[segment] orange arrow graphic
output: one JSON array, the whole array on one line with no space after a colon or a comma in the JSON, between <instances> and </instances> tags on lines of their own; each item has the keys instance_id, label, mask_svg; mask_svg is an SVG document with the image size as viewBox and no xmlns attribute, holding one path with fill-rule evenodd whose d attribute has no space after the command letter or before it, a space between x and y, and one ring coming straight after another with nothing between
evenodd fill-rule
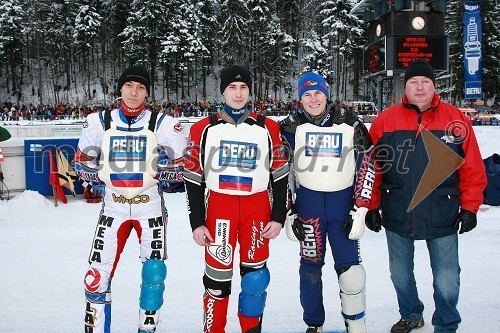
<instances>
[{"instance_id":1,"label":"orange arrow graphic","mask_svg":"<svg viewBox=\"0 0 500 333\"><path fill-rule=\"evenodd\" d=\"M410 204L407 211L408 213L423 200L437 187L455 171L460 167L464 160L464 159L451 149L443 142L428 130L422 127L421 132L429 160L428 164Z\"/></svg>"}]
</instances>

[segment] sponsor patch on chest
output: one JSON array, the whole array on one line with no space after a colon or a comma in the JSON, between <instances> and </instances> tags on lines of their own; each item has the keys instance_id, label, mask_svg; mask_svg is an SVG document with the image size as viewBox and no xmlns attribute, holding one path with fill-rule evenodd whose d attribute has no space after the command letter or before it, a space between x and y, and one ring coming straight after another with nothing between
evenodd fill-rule
<instances>
[{"instance_id":1,"label":"sponsor patch on chest","mask_svg":"<svg viewBox=\"0 0 500 333\"><path fill-rule=\"evenodd\" d=\"M336 157L340 158L342 155L342 133L334 133L312 132L306 132L305 152L305 156L315 156L332 157Z\"/></svg>"},{"instance_id":2,"label":"sponsor patch on chest","mask_svg":"<svg viewBox=\"0 0 500 333\"><path fill-rule=\"evenodd\" d=\"M221 140L220 143L219 166L223 166L238 167L248 169L255 169L257 162L258 144L252 143L233 141Z\"/></svg>"},{"instance_id":3,"label":"sponsor patch on chest","mask_svg":"<svg viewBox=\"0 0 500 333\"><path fill-rule=\"evenodd\" d=\"M111 161L146 161L146 155L147 137L139 136L110 136L109 159Z\"/></svg>"}]
</instances>

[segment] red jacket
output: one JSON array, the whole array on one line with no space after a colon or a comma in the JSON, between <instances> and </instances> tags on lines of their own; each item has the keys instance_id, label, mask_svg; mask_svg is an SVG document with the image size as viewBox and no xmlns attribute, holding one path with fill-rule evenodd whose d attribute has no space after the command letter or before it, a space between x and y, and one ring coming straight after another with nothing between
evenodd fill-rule
<instances>
[{"instance_id":1,"label":"red jacket","mask_svg":"<svg viewBox=\"0 0 500 333\"><path fill-rule=\"evenodd\" d=\"M414 105L409 104L407 97L403 96L403 102L387 109L379 115L370 128L370 135L377 152L375 155L377 170L370 208L375 209L381 206L384 227L405 236L417 239L430 239L444 236L457 232L453 224L460 208L476 213L483 200L483 192L487 182L485 170L476 139L470 122L456 107L444 102L435 94L430 108L422 112ZM432 161L442 168L430 168L423 181L424 174L429 164L429 152L437 148L441 149L445 146L463 159L462 164L456 169L450 169L449 175L445 174L440 176L450 164L442 155ZM422 188L431 183L425 197L412 209L408 209L422 180ZM426 143L422 135L430 132L437 140ZM439 147L439 140L443 145Z\"/></svg>"}]
</instances>

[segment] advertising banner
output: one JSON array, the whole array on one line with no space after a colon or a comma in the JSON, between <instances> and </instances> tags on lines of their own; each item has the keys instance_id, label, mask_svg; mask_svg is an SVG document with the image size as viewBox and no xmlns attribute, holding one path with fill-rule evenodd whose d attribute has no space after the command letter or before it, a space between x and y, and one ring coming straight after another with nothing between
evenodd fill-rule
<instances>
[{"instance_id":1,"label":"advertising banner","mask_svg":"<svg viewBox=\"0 0 500 333\"><path fill-rule=\"evenodd\" d=\"M469 100L476 99L480 99L482 96L482 54L481 50L482 34L482 28L480 10L479 4L476 2L465 2L465 10L463 20L463 36L464 58L464 65L465 71L464 75L465 87L465 99Z\"/></svg>"}]
</instances>

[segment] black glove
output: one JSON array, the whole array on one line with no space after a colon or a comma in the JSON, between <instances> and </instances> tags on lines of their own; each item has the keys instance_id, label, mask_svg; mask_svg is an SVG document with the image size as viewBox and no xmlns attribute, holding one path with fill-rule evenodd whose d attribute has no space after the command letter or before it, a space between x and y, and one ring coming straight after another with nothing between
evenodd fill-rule
<instances>
[{"instance_id":1,"label":"black glove","mask_svg":"<svg viewBox=\"0 0 500 333\"><path fill-rule=\"evenodd\" d=\"M292 207L287 213L287 215L285 225L287 236L290 240L295 240L293 236L294 235L297 241L304 241L305 237L305 231L302 224L299 219L298 214L296 209L292 205ZM292 231L293 235L289 232Z\"/></svg>"},{"instance_id":2,"label":"black glove","mask_svg":"<svg viewBox=\"0 0 500 333\"><path fill-rule=\"evenodd\" d=\"M470 231L473 229L477 226L477 218L476 214L464 209L461 209L453 225L453 227L458 229L460 225L460 229L459 234L464 234L462 233Z\"/></svg>"},{"instance_id":3,"label":"black glove","mask_svg":"<svg viewBox=\"0 0 500 333\"><path fill-rule=\"evenodd\" d=\"M381 216L379 210L369 210L366 215L365 219L365 223L368 229L369 229L375 232L379 232L381 229Z\"/></svg>"}]
</instances>

